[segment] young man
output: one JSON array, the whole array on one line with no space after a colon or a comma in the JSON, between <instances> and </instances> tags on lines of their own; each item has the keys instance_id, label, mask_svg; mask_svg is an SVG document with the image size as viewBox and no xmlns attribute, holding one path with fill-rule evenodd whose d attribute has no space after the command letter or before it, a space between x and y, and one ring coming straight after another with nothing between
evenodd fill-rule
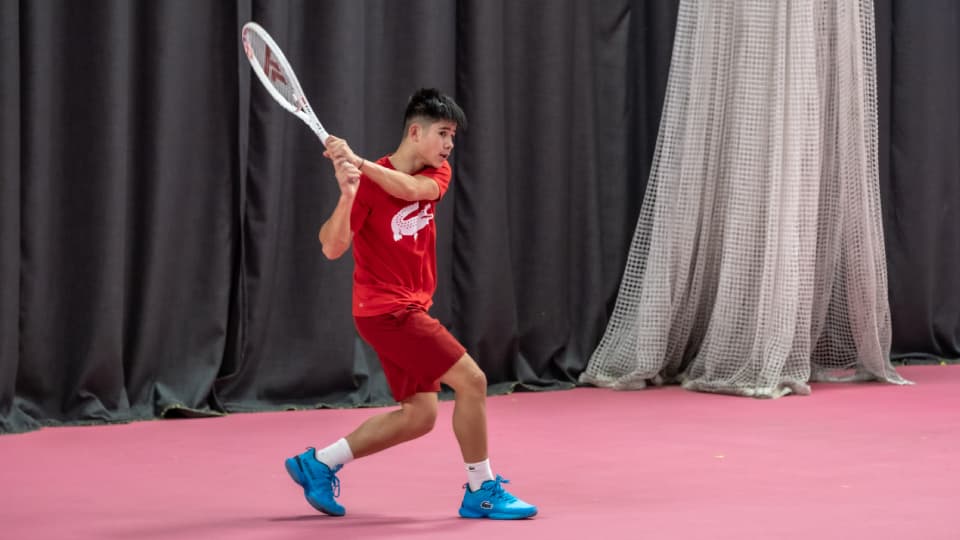
<instances>
[{"instance_id":1,"label":"young man","mask_svg":"<svg viewBox=\"0 0 960 540\"><path fill-rule=\"evenodd\" d=\"M302 487L307 501L316 509L330 515L343 516L346 510L334 500L339 494L338 470L350 461L426 434L434 427L441 381L456 391L452 425L466 466L468 481L459 514L468 518L517 519L535 516L537 508L513 496L502 487L508 481L492 473L487 451L486 376L457 340L428 312L436 286L436 267L434 210L451 181L451 169L447 160L453 148L457 128L465 126L466 117L455 101L433 89L422 89L412 96L405 111L403 138L395 152L374 162L358 157L344 140L330 135L324 156L332 160L341 192L337 206L318 234L325 257L340 258L353 243L354 262L353 313L358 332L377 352L394 397L401 409L371 417L350 434L321 450L310 449L286 460L286 467L293 480Z\"/></svg>"}]
</instances>

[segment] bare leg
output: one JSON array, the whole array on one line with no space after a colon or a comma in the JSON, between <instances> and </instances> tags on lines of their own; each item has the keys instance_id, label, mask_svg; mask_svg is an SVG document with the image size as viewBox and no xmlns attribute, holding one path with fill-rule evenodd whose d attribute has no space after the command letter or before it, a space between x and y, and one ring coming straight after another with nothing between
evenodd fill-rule
<instances>
[{"instance_id":1,"label":"bare leg","mask_svg":"<svg viewBox=\"0 0 960 540\"><path fill-rule=\"evenodd\" d=\"M401 402L401 409L374 416L366 420L346 438L354 457L359 458L378 452L403 442L417 438L429 432L433 428L437 413L438 401L436 393L418 393Z\"/></svg>"},{"instance_id":2,"label":"bare leg","mask_svg":"<svg viewBox=\"0 0 960 540\"><path fill-rule=\"evenodd\" d=\"M453 416L453 428L465 463L475 463L488 459L487 436L487 424L485 408L487 381L484 373L468 354L464 354L439 380L455 390L455 404Z\"/></svg>"}]
</instances>

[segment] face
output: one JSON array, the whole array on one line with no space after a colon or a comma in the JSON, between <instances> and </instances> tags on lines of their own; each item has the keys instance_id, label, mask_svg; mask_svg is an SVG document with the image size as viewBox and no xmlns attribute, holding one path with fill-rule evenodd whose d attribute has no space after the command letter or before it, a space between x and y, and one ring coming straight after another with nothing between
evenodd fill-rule
<instances>
[{"instance_id":1,"label":"face","mask_svg":"<svg viewBox=\"0 0 960 540\"><path fill-rule=\"evenodd\" d=\"M444 160L448 159L453 149L457 126L455 122L444 120L439 120L425 127L421 125L417 139L418 152L425 163L433 167L440 167Z\"/></svg>"}]
</instances>

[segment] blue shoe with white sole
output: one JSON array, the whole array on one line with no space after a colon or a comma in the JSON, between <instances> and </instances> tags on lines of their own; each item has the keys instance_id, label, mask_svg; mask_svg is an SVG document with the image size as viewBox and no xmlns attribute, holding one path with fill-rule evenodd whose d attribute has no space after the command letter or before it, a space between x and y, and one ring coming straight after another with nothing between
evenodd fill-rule
<instances>
[{"instance_id":1,"label":"blue shoe with white sole","mask_svg":"<svg viewBox=\"0 0 960 540\"><path fill-rule=\"evenodd\" d=\"M325 464L316 459L314 448L309 448L303 453L287 459L285 463L286 469L292 479L303 488L305 498L310 505L317 510L332 516L345 516L345 508L334 500L340 495L340 482L336 474L343 466L339 465L331 469Z\"/></svg>"},{"instance_id":2,"label":"blue shoe with white sole","mask_svg":"<svg viewBox=\"0 0 960 540\"><path fill-rule=\"evenodd\" d=\"M532 517L537 514L537 507L529 504L517 498L504 489L502 485L510 482L497 474L496 480L486 480L477 491L471 491L469 485L465 485L465 495L459 511L460 516L466 518L485 518L502 520L523 519Z\"/></svg>"}]
</instances>

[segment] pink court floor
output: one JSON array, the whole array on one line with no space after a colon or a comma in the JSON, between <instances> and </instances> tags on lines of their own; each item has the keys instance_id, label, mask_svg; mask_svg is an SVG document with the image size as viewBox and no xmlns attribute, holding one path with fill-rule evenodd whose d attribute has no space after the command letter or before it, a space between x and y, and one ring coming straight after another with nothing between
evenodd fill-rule
<instances>
[{"instance_id":1,"label":"pink court floor","mask_svg":"<svg viewBox=\"0 0 960 540\"><path fill-rule=\"evenodd\" d=\"M346 517L332 518L313 512L284 471L283 459L308 447L330 443L377 410L366 409L255 413L205 419L149 421L123 425L49 428L0 438L0 538L9 540L84 539L365 539L369 538L472 539L590 539L601 538L702 539L960 539L960 366L912 366L898 371L917 385L902 387L879 384L816 384L812 396L762 400L689 392L673 386L626 393L592 388L491 397L488 403L493 470L513 481L506 487L541 508L536 518L519 522L468 520L456 517L465 477L450 425L452 402L443 402L436 430L425 438L349 464L340 474Z\"/></svg>"}]
</instances>

